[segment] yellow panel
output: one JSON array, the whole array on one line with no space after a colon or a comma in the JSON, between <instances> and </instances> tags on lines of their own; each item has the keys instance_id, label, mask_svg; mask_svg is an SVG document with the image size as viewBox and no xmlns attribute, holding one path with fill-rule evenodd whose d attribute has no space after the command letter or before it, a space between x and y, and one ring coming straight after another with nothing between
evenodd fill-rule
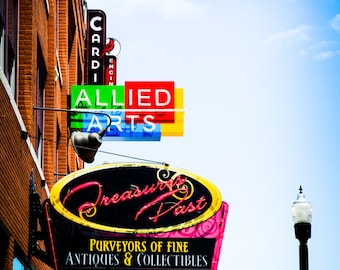
<instances>
[{"instance_id":1,"label":"yellow panel","mask_svg":"<svg viewBox=\"0 0 340 270\"><path fill-rule=\"evenodd\" d=\"M161 124L161 136L183 136L184 132L184 88L175 88L175 109L178 110L183 110L183 111L175 111L175 123L167 124Z\"/></svg>"}]
</instances>

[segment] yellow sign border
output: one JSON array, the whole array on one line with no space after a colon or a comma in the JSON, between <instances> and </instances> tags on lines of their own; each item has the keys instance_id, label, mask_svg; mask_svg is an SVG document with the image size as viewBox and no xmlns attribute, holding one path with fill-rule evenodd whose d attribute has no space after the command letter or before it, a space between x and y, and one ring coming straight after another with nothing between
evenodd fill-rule
<instances>
[{"instance_id":1,"label":"yellow sign border","mask_svg":"<svg viewBox=\"0 0 340 270\"><path fill-rule=\"evenodd\" d=\"M57 212L66 218L78 224L98 230L119 233L141 234L169 232L186 228L196 225L205 221L212 217L220 208L222 204L222 197L220 192L216 186L212 182L193 173L180 169L167 167L163 165L140 163L114 163L110 164L105 164L77 171L66 176L57 182L52 188L50 194L50 203ZM180 224L150 229L146 228L142 229L136 229L115 227L104 225L89 221L84 220L67 210L61 202L60 199L60 193L64 187L66 185L79 177L91 172L98 171L110 168L116 168L119 167L148 167L162 169L168 169L173 172L180 173L191 178L205 186L209 191L212 197L212 199L210 207L204 211L201 215L193 219Z\"/></svg>"}]
</instances>

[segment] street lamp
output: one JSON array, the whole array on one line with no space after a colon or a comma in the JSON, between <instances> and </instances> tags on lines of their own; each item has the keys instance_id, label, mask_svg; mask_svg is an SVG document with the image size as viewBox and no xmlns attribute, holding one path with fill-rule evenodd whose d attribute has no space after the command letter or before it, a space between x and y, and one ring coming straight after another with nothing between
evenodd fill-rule
<instances>
[{"instance_id":1,"label":"street lamp","mask_svg":"<svg viewBox=\"0 0 340 270\"><path fill-rule=\"evenodd\" d=\"M72 145L74 149L77 154L83 161L88 163L92 163L99 147L101 146L102 142L102 138L105 134L107 130L111 125L112 122L111 117L108 113L94 111L78 110L65 109L53 108L46 108L38 107L34 106L33 109L36 110L51 111L55 111L75 113L86 113L98 115L104 115L108 118L107 127L103 128L98 132L88 133L78 131L74 131L71 136Z\"/></svg>"},{"instance_id":2,"label":"street lamp","mask_svg":"<svg viewBox=\"0 0 340 270\"><path fill-rule=\"evenodd\" d=\"M312 207L310 203L306 200L305 196L302 191L301 185L299 189L300 191L297 196L297 200L294 201L291 208L295 231L295 237L299 240L300 244L299 251L300 270L308 270L308 249L307 242L310 237L311 239L311 229L312 211Z\"/></svg>"}]
</instances>

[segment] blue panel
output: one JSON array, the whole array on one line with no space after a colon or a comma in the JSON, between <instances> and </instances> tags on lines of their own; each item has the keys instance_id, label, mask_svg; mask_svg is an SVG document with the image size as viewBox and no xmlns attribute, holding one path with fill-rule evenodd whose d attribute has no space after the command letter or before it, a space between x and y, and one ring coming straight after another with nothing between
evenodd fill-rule
<instances>
[{"instance_id":1,"label":"blue panel","mask_svg":"<svg viewBox=\"0 0 340 270\"><path fill-rule=\"evenodd\" d=\"M103 139L104 140L110 140L114 141L118 140L123 141L160 141L161 137L161 128L160 124L141 123L135 124L125 123L124 111L112 111L104 112L110 114L112 122L110 127L107 131ZM107 125L107 116L103 115L98 115L87 113L83 113L82 116L83 120L82 131L90 133L93 132L98 132L101 128L105 128Z\"/></svg>"}]
</instances>

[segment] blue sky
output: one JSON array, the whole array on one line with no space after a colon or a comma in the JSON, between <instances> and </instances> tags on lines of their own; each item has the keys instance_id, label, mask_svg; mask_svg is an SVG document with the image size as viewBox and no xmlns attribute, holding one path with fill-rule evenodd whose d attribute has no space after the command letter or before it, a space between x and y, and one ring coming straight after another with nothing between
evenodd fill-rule
<instances>
[{"instance_id":1,"label":"blue sky","mask_svg":"<svg viewBox=\"0 0 340 270\"><path fill-rule=\"evenodd\" d=\"M306 197L313 205L312 237L309 242L310 270L319 269L338 270L340 265L340 204L338 197L340 184L340 0L273 0L269 1L231 0L216 1L188 0L87 0L89 9L103 9L107 16L107 37L114 37L120 41L122 49L117 63L118 85L128 81L175 81L176 87L183 87L185 92L185 133L183 137L162 138L161 142L104 142L100 150L158 161L169 161L171 166L186 169L210 180L221 190L224 199L230 206L219 269L274 269L279 270L298 269L298 242L295 238L290 208L298 192L299 185L303 186ZM117 156L99 153L91 166L105 162L135 161Z\"/></svg>"}]
</instances>

